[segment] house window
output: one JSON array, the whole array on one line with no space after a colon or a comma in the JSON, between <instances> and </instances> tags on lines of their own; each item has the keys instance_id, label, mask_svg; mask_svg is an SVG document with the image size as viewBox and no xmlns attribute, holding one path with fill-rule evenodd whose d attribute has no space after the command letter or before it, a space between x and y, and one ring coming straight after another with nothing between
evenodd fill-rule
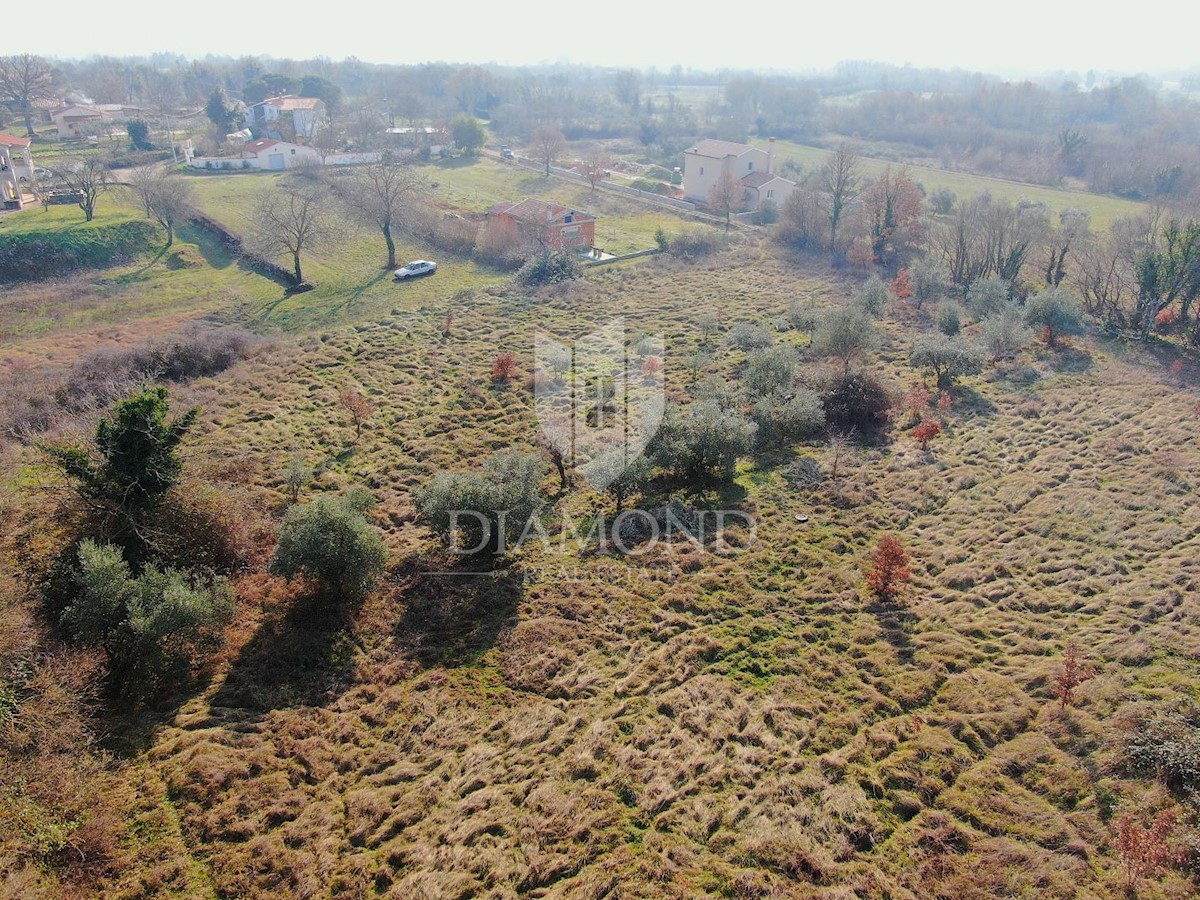
<instances>
[{"instance_id":1,"label":"house window","mask_svg":"<svg viewBox=\"0 0 1200 900\"><path fill-rule=\"evenodd\" d=\"M768 189L767 194L767 199L773 199L774 193L773 189Z\"/></svg>"},{"instance_id":2,"label":"house window","mask_svg":"<svg viewBox=\"0 0 1200 900\"><path fill-rule=\"evenodd\" d=\"M748 171L753 171L754 164L753 161L749 161L748 164Z\"/></svg>"},{"instance_id":3,"label":"house window","mask_svg":"<svg viewBox=\"0 0 1200 900\"><path fill-rule=\"evenodd\" d=\"M702 167L700 167L699 173L702 177L704 174L704 168Z\"/></svg>"}]
</instances>

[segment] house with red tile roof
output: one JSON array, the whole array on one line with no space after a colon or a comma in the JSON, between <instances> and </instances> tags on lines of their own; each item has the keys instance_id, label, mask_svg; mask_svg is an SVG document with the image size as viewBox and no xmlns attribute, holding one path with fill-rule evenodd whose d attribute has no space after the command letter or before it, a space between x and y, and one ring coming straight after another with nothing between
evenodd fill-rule
<instances>
[{"instance_id":1,"label":"house with red tile roof","mask_svg":"<svg viewBox=\"0 0 1200 900\"><path fill-rule=\"evenodd\" d=\"M515 241L535 243L548 250L581 249L586 250L594 246L596 217L560 204L536 199L526 199L521 201L500 203L487 210L488 226L511 230Z\"/></svg>"}]
</instances>

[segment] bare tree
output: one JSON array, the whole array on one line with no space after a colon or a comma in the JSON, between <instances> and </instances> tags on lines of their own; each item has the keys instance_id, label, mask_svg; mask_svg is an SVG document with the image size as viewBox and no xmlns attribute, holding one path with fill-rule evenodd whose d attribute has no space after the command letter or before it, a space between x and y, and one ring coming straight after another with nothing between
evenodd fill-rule
<instances>
[{"instance_id":1,"label":"bare tree","mask_svg":"<svg viewBox=\"0 0 1200 900\"><path fill-rule=\"evenodd\" d=\"M57 79L52 64L42 57L26 53L12 56L0 57L0 97L14 102L19 113L23 116L28 136L32 138L35 134L33 127L33 103L54 98Z\"/></svg>"},{"instance_id":2,"label":"bare tree","mask_svg":"<svg viewBox=\"0 0 1200 900\"><path fill-rule=\"evenodd\" d=\"M820 182L827 196L827 216L830 227L830 249L836 256L838 252L838 231L848 207L858 194L862 181L860 157L849 143L843 142L837 146L822 168L820 175Z\"/></svg>"},{"instance_id":3,"label":"bare tree","mask_svg":"<svg viewBox=\"0 0 1200 900\"><path fill-rule=\"evenodd\" d=\"M598 183L603 179L611 163L609 155L600 147L593 147L586 152L579 167L580 172L589 182L594 193Z\"/></svg>"},{"instance_id":4,"label":"bare tree","mask_svg":"<svg viewBox=\"0 0 1200 900\"><path fill-rule=\"evenodd\" d=\"M166 170L159 167L148 166L131 170L127 187L137 198L148 217L154 219L167 232L167 248L173 245L176 226L190 215L195 206L195 195L191 184L181 176L168 174Z\"/></svg>"},{"instance_id":5,"label":"bare tree","mask_svg":"<svg viewBox=\"0 0 1200 900\"><path fill-rule=\"evenodd\" d=\"M709 190L708 201L709 206L724 216L726 231L730 226L732 212L740 208L745 194L745 190L739 181L728 171L723 171Z\"/></svg>"},{"instance_id":6,"label":"bare tree","mask_svg":"<svg viewBox=\"0 0 1200 900\"><path fill-rule=\"evenodd\" d=\"M93 155L80 160L70 161L53 171L56 178L60 180L67 189L78 196L77 204L84 213L86 221L90 222L94 219L95 207L99 197L108 187L111 181L111 174L107 163L98 156Z\"/></svg>"},{"instance_id":7,"label":"bare tree","mask_svg":"<svg viewBox=\"0 0 1200 900\"><path fill-rule=\"evenodd\" d=\"M389 152L385 152L377 163L359 167L344 186L339 186L338 192L358 220L381 231L387 246L387 268L394 269L397 263L393 232L409 215L421 192L421 181L414 169Z\"/></svg>"},{"instance_id":8,"label":"bare tree","mask_svg":"<svg viewBox=\"0 0 1200 900\"><path fill-rule=\"evenodd\" d=\"M252 248L266 255L274 255L285 250L293 258L293 283L299 285L303 282L302 253L332 241L337 233L336 223L328 210L328 194L323 182L287 179L275 189L265 193L252 215L253 234L249 243Z\"/></svg>"},{"instance_id":9,"label":"bare tree","mask_svg":"<svg viewBox=\"0 0 1200 900\"><path fill-rule=\"evenodd\" d=\"M548 125L538 127L533 133L532 140L535 158L543 162L546 176L550 175L550 167L554 162L565 150L567 145L565 137L560 130Z\"/></svg>"}]
</instances>

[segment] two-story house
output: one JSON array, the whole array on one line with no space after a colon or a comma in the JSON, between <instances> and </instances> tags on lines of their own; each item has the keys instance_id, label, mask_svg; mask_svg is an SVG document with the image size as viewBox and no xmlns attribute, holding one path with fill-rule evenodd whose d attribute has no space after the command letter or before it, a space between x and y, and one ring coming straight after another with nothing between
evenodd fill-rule
<instances>
[{"instance_id":1,"label":"two-story house","mask_svg":"<svg viewBox=\"0 0 1200 900\"><path fill-rule=\"evenodd\" d=\"M281 95L265 99L249 108L249 126L257 133L264 137L279 140L312 139L325 120L325 105L320 99L290 95Z\"/></svg>"},{"instance_id":2,"label":"two-story house","mask_svg":"<svg viewBox=\"0 0 1200 900\"><path fill-rule=\"evenodd\" d=\"M509 202L498 204L487 210L487 221L490 226L505 229L512 233L514 241L526 241L537 244L548 250L581 249L590 249L595 243L595 216L559 204L535 199L528 199L517 202Z\"/></svg>"},{"instance_id":3,"label":"two-story house","mask_svg":"<svg viewBox=\"0 0 1200 900\"><path fill-rule=\"evenodd\" d=\"M34 167L30 151L31 141L27 138L0 133L0 205L6 208L22 208L24 201L24 194L33 192L36 186Z\"/></svg>"},{"instance_id":4,"label":"two-story house","mask_svg":"<svg viewBox=\"0 0 1200 900\"><path fill-rule=\"evenodd\" d=\"M757 211L766 200L781 206L796 187L794 183L775 174L775 142L773 137L766 151L751 145L712 139L705 139L684 151L683 190L687 199L703 203L708 203L712 188L726 172L743 186L742 208Z\"/></svg>"}]
</instances>

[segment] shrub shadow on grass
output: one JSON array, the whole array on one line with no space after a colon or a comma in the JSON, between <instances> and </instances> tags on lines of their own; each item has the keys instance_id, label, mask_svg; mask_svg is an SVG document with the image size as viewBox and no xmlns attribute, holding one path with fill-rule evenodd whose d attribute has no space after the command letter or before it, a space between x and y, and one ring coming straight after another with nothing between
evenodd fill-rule
<instances>
[{"instance_id":1,"label":"shrub shadow on grass","mask_svg":"<svg viewBox=\"0 0 1200 900\"><path fill-rule=\"evenodd\" d=\"M514 625L524 582L521 570L474 571L447 567L434 571L423 568L408 575L400 587L403 610L395 631L396 644L422 666L456 666L470 663L494 644L501 631Z\"/></svg>"},{"instance_id":2,"label":"shrub shadow on grass","mask_svg":"<svg viewBox=\"0 0 1200 900\"><path fill-rule=\"evenodd\" d=\"M223 684L211 702L214 707L239 708L262 713L276 709L300 706L323 706L333 701L352 684L354 676L354 653L356 645L353 623L358 609L358 605L338 606L325 604L310 597L301 597L288 607L269 614L235 659Z\"/></svg>"},{"instance_id":3,"label":"shrub shadow on grass","mask_svg":"<svg viewBox=\"0 0 1200 900\"><path fill-rule=\"evenodd\" d=\"M913 664L915 649L908 631L917 620L916 616L911 610L892 604L888 604L877 601L866 609L874 615L882 631L884 639L896 650L898 661L902 664Z\"/></svg>"},{"instance_id":4,"label":"shrub shadow on grass","mask_svg":"<svg viewBox=\"0 0 1200 900\"><path fill-rule=\"evenodd\" d=\"M1091 370L1094 366L1094 359L1091 353L1084 348L1072 345L1062 344L1057 355L1052 359L1051 364L1054 371L1060 373L1082 373Z\"/></svg>"},{"instance_id":5,"label":"shrub shadow on grass","mask_svg":"<svg viewBox=\"0 0 1200 900\"><path fill-rule=\"evenodd\" d=\"M997 414L998 407L972 387L956 385L951 392L954 411L974 417L991 417Z\"/></svg>"}]
</instances>

